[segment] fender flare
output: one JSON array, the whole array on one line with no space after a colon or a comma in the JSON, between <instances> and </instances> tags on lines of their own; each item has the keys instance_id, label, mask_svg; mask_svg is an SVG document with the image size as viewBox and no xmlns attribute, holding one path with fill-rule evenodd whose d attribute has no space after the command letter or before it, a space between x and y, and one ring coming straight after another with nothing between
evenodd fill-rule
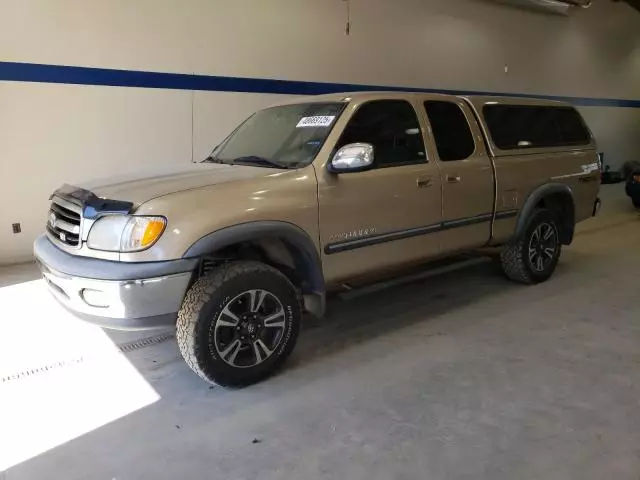
<instances>
[{"instance_id":1,"label":"fender flare","mask_svg":"<svg viewBox=\"0 0 640 480\"><path fill-rule=\"evenodd\" d=\"M302 293L320 295L324 298L325 286L322 265L318 251L310 236L302 229L288 222L276 221L255 221L226 227L208 234L204 236L191 245L181 257L186 258L193 258L212 253L230 245L253 240L269 238L276 238L284 240L295 248L301 255L294 255L296 269L301 272L307 283L307 289Z\"/></svg>"},{"instance_id":2,"label":"fender flare","mask_svg":"<svg viewBox=\"0 0 640 480\"><path fill-rule=\"evenodd\" d=\"M537 204L545 197L556 194L560 194L568 196L571 200L572 204L572 208L575 216L575 200L573 192L569 186L563 183L547 183L535 188L526 199L518 215L516 222L515 237L518 238L523 234L528 224L529 219ZM564 225L566 236L563 243L569 244L572 240L575 223L575 218L568 224Z\"/></svg>"}]
</instances>

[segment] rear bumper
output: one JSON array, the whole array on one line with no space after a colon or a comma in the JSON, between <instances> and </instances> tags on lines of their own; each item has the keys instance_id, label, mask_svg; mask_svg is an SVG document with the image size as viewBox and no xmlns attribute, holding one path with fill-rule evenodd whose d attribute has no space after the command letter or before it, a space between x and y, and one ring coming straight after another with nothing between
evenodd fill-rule
<instances>
[{"instance_id":1,"label":"rear bumper","mask_svg":"<svg viewBox=\"0 0 640 480\"><path fill-rule=\"evenodd\" d=\"M34 254L50 291L63 306L79 318L104 327L125 330L149 329L174 325L184 296L191 280L196 261L155 262L131 264L78 257L70 255L55 247L46 237L42 236L34 243Z\"/></svg>"}]
</instances>

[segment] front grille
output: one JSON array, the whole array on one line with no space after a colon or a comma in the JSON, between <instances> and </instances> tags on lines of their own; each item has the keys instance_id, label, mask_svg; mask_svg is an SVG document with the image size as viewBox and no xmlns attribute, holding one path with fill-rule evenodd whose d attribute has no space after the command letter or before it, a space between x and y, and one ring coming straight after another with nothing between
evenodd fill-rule
<instances>
[{"instance_id":1,"label":"front grille","mask_svg":"<svg viewBox=\"0 0 640 480\"><path fill-rule=\"evenodd\" d=\"M79 246L81 231L81 207L70 203L59 200L54 198L50 208L47 226L47 231L53 238L66 245L75 247Z\"/></svg>"}]
</instances>

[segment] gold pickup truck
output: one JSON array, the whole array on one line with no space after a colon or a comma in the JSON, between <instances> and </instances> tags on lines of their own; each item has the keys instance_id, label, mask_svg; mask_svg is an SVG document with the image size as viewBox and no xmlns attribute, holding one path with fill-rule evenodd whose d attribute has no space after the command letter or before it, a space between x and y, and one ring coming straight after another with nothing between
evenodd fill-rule
<instances>
[{"instance_id":1,"label":"gold pickup truck","mask_svg":"<svg viewBox=\"0 0 640 480\"><path fill-rule=\"evenodd\" d=\"M174 172L98 186L63 186L53 193L46 232L34 243L35 256L54 297L78 316L108 328L139 329L175 325L178 345L188 365L205 380L223 385L247 385L265 378L283 363L294 347L305 311L322 317L327 294L352 283L398 274L408 267L486 247L498 248L505 275L518 282L531 284L547 280L553 274L563 245L571 244L576 223L597 214L600 170L594 138L578 112L568 104L537 99L440 95L396 92L365 92L307 97L256 112L240 125L202 161Z\"/></svg>"}]
</instances>

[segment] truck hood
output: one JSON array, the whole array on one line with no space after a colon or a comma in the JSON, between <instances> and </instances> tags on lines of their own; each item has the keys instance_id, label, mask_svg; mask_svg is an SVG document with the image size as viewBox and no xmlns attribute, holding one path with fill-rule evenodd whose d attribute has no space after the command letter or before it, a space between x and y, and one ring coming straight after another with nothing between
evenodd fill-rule
<instances>
[{"instance_id":1,"label":"truck hood","mask_svg":"<svg viewBox=\"0 0 640 480\"><path fill-rule=\"evenodd\" d=\"M154 171L152 176L148 172L110 178L83 183L77 186L92 192L99 197L132 202L135 207L152 199L178 192L212 185L270 175L283 170L260 167L203 163L196 163L178 168L169 168L158 171Z\"/></svg>"}]
</instances>

